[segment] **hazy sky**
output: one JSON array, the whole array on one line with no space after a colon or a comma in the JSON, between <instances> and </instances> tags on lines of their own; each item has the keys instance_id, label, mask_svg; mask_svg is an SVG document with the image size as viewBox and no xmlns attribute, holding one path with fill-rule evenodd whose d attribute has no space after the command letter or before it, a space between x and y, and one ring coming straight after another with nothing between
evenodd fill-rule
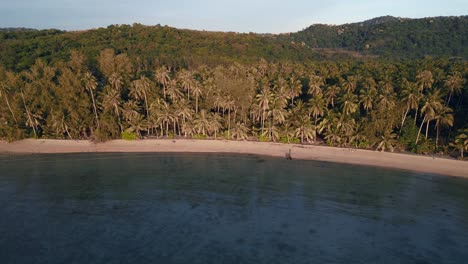
<instances>
[{"instance_id":1,"label":"hazy sky","mask_svg":"<svg viewBox=\"0 0 468 264\"><path fill-rule=\"evenodd\" d=\"M373 0L235 0L231 1L223 0L163 0L135 0L131 1L117 0L0 0L0 27L54 28L71 30L104 27L111 24L130 24L136 22L148 25L160 24L183 28L206 30L247 32L269 32L273 33L297 31L315 23L338 24L360 21L383 15L417 18L431 16L468 15L468 0L391 0L387 1Z\"/></svg>"}]
</instances>

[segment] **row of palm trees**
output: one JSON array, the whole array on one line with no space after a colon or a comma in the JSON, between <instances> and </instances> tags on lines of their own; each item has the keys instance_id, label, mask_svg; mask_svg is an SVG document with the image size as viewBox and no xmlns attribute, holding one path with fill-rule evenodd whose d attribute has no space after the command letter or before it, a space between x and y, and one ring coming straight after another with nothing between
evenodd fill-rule
<instances>
[{"instance_id":1,"label":"row of palm trees","mask_svg":"<svg viewBox=\"0 0 468 264\"><path fill-rule=\"evenodd\" d=\"M153 68L135 66L125 54L116 54L111 50L103 50L98 58L97 69L90 71L86 64L86 59L80 52L72 52L69 61L51 65L39 60L27 71L15 73L0 69L0 97L5 103L0 118L2 128L1 137L10 139L23 137L86 138L92 137L100 139L119 138L123 132L139 136L170 137L221 137L240 140L252 138L268 141L275 141L311 143L318 139L335 146L372 147L384 151L398 147L402 149L424 145L436 150L441 146L448 146L448 139L457 135L450 132L455 123L454 109L463 114L467 69L466 62L444 63L433 61L414 62L410 64L388 64L375 62L337 63L326 62L309 65L301 65L285 63L269 63L263 60L254 65L234 64L209 68L204 66L193 69L176 69L164 65ZM458 127L467 125L460 121ZM403 142L403 138L414 142Z\"/></svg>"}]
</instances>

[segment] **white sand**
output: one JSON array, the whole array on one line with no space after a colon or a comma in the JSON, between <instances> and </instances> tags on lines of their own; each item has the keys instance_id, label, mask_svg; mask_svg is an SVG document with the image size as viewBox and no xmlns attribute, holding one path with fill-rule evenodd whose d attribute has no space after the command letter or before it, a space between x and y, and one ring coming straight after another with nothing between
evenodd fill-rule
<instances>
[{"instance_id":1,"label":"white sand","mask_svg":"<svg viewBox=\"0 0 468 264\"><path fill-rule=\"evenodd\" d=\"M391 153L385 153L373 151L317 146L258 142L215 140L145 140L133 141L115 140L97 144L89 141L81 140L40 140L29 139L10 143L0 141L0 152L17 153L65 153L88 152L205 152L257 154L279 157L285 157L291 148L291 155L293 159L315 160L354 164L386 167L454 176L468 177L468 162L441 158L434 158L430 156L425 156Z\"/></svg>"}]
</instances>

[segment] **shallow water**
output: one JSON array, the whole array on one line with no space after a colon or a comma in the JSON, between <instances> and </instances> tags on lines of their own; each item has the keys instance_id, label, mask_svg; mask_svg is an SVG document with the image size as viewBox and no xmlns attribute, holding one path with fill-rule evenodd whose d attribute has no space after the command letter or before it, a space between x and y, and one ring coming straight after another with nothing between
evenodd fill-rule
<instances>
[{"instance_id":1,"label":"shallow water","mask_svg":"<svg viewBox=\"0 0 468 264\"><path fill-rule=\"evenodd\" d=\"M468 181L464 179L377 168L310 161L291 160L247 155L190 154L85 154L59 155L17 155L0 157L0 263L465 263L468 259Z\"/></svg>"}]
</instances>

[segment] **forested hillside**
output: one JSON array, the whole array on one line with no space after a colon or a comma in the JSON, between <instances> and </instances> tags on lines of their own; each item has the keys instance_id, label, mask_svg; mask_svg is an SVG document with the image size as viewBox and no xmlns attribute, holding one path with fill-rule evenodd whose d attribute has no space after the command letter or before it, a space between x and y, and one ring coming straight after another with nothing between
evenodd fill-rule
<instances>
[{"instance_id":1,"label":"forested hillside","mask_svg":"<svg viewBox=\"0 0 468 264\"><path fill-rule=\"evenodd\" d=\"M76 49L82 51L88 59L87 63L91 68L95 62L94 59L102 49L111 48L120 53L126 53L133 63L151 67L164 64L178 66L216 65L235 62L244 63L256 62L261 58L274 62L282 62L286 61L297 62L324 60L339 60L371 58L392 59L408 58L417 59L426 56L447 58L454 57L468 59L468 17L445 17L421 19L401 19L390 17L377 18L365 22L338 26L314 25L305 30L296 33L279 35L269 34L243 34L224 32L212 32L178 29L165 26L121 25L114 25L104 28L75 32L68 32L56 30L6 29L0 30L0 64L10 70L23 70L28 68L39 58L52 63L66 59L70 51Z\"/></svg>"},{"instance_id":2,"label":"forested hillside","mask_svg":"<svg viewBox=\"0 0 468 264\"><path fill-rule=\"evenodd\" d=\"M381 17L359 23L347 24L338 26L320 25L314 25L302 31L290 35L284 38L285 40L291 38L297 42L302 42L312 48L328 48L343 49L360 52L364 54L370 54L385 58L421 58L425 56L440 57L460 57L466 59L468 58L468 16L461 17L442 17L418 19L409 19L390 17Z\"/></svg>"}]
</instances>

